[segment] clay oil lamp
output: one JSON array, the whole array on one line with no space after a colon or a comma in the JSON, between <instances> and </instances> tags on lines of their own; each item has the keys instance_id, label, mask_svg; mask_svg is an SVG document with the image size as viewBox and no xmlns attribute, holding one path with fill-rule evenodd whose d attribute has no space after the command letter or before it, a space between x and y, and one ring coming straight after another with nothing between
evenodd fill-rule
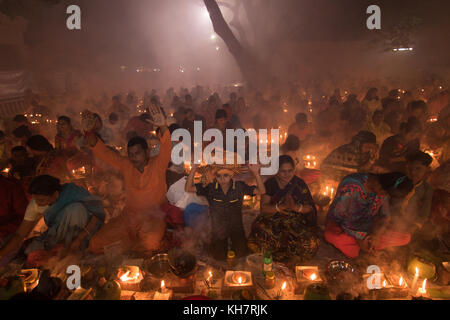
<instances>
[{"instance_id":1,"label":"clay oil lamp","mask_svg":"<svg viewBox=\"0 0 450 320\"><path fill-rule=\"evenodd\" d=\"M222 295L225 296L232 295L234 292L244 290L255 291L254 280L251 272L243 271L226 271L224 279L223 278Z\"/></svg>"},{"instance_id":2,"label":"clay oil lamp","mask_svg":"<svg viewBox=\"0 0 450 320\"><path fill-rule=\"evenodd\" d=\"M246 195L244 197L243 204L243 208L249 210L254 208L256 204L257 201L256 196L252 196Z\"/></svg>"},{"instance_id":3,"label":"clay oil lamp","mask_svg":"<svg viewBox=\"0 0 450 320\"><path fill-rule=\"evenodd\" d=\"M139 267L135 266L125 266L121 268L120 269L117 276L118 276L120 285L123 290L135 291L139 291L140 289L140 284L143 279L143 276Z\"/></svg>"},{"instance_id":4,"label":"clay oil lamp","mask_svg":"<svg viewBox=\"0 0 450 320\"><path fill-rule=\"evenodd\" d=\"M319 273L319 270L317 266L296 266L295 270L296 272L296 280L295 293L298 294L303 294L305 290L306 287L311 284L319 284L323 283L323 279L321 277Z\"/></svg>"},{"instance_id":5,"label":"clay oil lamp","mask_svg":"<svg viewBox=\"0 0 450 320\"><path fill-rule=\"evenodd\" d=\"M276 297L277 300L279 300L283 298L284 297L285 297L287 287L287 283L288 282L284 281L281 286Z\"/></svg>"},{"instance_id":6,"label":"clay oil lamp","mask_svg":"<svg viewBox=\"0 0 450 320\"><path fill-rule=\"evenodd\" d=\"M390 289L390 293L392 298L404 298L408 296L409 292L408 283L407 285L406 278L402 275L390 275L388 276L387 276L391 286Z\"/></svg>"},{"instance_id":7,"label":"clay oil lamp","mask_svg":"<svg viewBox=\"0 0 450 320\"><path fill-rule=\"evenodd\" d=\"M165 280L161 280L160 290L159 288L159 290L155 292L154 299L152 300L169 300L172 298L173 292L173 291L167 288L165 284Z\"/></svg>"}]
</instances>

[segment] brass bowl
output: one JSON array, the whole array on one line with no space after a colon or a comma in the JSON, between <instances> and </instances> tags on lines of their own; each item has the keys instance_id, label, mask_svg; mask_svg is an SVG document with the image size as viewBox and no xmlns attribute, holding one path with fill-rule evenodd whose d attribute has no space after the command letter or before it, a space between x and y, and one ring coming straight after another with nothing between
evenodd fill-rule
<instances>
[{"instance_id":1,"label":"brass bowl","mask_svg":"<svg viewBox=\"0 0 450 320\"><path fill-rule=\"evenodd\" d=\"M159 279L163 278L170 270L168 255L166 254L157 254L150 259L144 261L144 270L146 271L152 276Z\"/></svg>"}]
</instances>

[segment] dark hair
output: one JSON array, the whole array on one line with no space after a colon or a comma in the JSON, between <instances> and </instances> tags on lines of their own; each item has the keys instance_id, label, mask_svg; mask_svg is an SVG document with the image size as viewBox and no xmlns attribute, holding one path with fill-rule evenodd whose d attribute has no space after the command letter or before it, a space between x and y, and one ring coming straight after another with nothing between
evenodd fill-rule
<instances>
[{"instance_id":1,"label":"dark hair","mask_svg":"<svg viewBox=\"0 0 450 320\"><path fill-rule=\"evenodd\" d=\"M408 133L416 131L421 131L422 129L422 127L419 120L418 119L414 117L409 117L411 118L408 118L407 122L403 122L400 126L400 130L406 132L404 133Z\"/></svg>"},{"instance_id":2,"label":"dark hair","mask_svg":"<svg viewBox=\"0 0 450 320\"><path fill-rule=\"evenodd\" d=\"M44 136L40 135L36 135L31 137L27 140L26 145L31 149L37 151L43 151L48 152L53 150L53 146L50 143Z\"/></svg>"},{"instance_id":3,"label":"dark hair","mask_svg":"<svg viewBox=\"0 0 450 320\"><path fill-rule=\"evenodd\" d=\"M382 100L382 108L385 109L390 105L394 105L393 109L398 110L401 108L401 103L397 99L391 98L387 98Z\"/></svg>"},{"instance_id":4,"label":"dark hair","mask_svg":"<svg viewBox=\"0 0 450 320\"><path fill-rule=\"evenodd\" d=\"M291 156L287 155L281 155L279 158L279 167L280 167L284 164L289 164L293 166L295 169L295 163Z\"/></svg>"},{"instance_id":5,"label":"dark hair","mask_svg":"<svg viewBox=\"0 0 450 320\"><path fill-rule=\"evenodd\" d=\"M42 195L49 196L53 195L56 191L60 192L61 191L61 187L60 180L54 177L47 175L42 175L33 179L29 187L29 194L34 195Z\"/></svg>"},{"instance_id":6,"label":"dark hair","mask_svg":"<svg viewBox=\"0 0 450 320\"><path fill-rule=\"evenodd\" d=\"M62 116L58 117L58 122L62 121L65 122L70 125L71 123L71 119L69 117L65 116Z\"/></svg>"},{"instance_id":7,"label":"dark hair","mask_svg":"<svg viewBox=\"0 0 450 320\"><path fill-rule=\"evenodd\" d=\"M429 167L433 161L433 159L430 155L426 153L421 151L417 151L417 152L411 154L406 157L407 162L410 163L414 162L418 162L427 167Z\"/></svg>"},{"instance_id":8,"label":"dark hair","mask_svg":"<svg viewBox=\"0 0 450 320\"><path fill-rule=\"evenodd\" d=\"M354 142L358 141L360 144L361 145L365 143L371 143L376 144L376 138L375 134L369 131L360 131L358 134L353 137L352 141Z\"/></svg>"},{"instance_id":9,"label":"dark hair","mask_svg":"<svg viewBox=\"0 0 450 320\"><path fill-rule=\"evenodd\" d=\"M373 94L378 92L378 89L374 87L370 88L369 88L366 94L365 99L368 99L369 95L369 94Z\"/></svg>"},{"instance_id":10,"label":"dark hair","mask_svg":"<svg viewBox=\"0 0 450 320\"><path fill-rule=\"evenodd\" d=\"M128 143L128 148L130 148L134 146L139 145L146 151L148 150L148 145L146 141L143 137L136 136L132 138L131 138Z\"/></svg>"},{"instance_id":11,"label":"dark hair","mask_svg":"<svg viewBox=\"0 0 450 320\"><path fill-rule=\"evenodd\" d=\"M422 100L416 100L414 101L413 101L408 104L408 108L412 111L414 110L421 109L425 112L427 109L427 104Z\"/></svg>"},{"instance_id":12,"label":"dark hair","mask_svg":"<svg viewBox=\"0 0 450 320\"><path fill-rule=\"evenodd\" d=\"M179 129L181 127L176 123L171 124L168 128L169 128L169 132L172 134L175 130Z\"/></svg>"},{"instance_id":13,"label":"dark hair","mask_svg":"<svg viewBox=\"0 0 450 320\"><path fill-rule=\"evenodd\" d=\"M0 130L0 138L3 138L5 136L4 132Z\"/></svg>"},{"instance_id":14,"label":"dark hair","mask_svg":"<svg viewBox=\"0 0 450 320\"><path fill-rule=\"evenodd\" d=\"M27 118L22 114L17 114L19 115L16 115L13 119L14 122L27 122Z\"/></svg>"},{"instance_id":15,"label":"dark hair","mask_svg":"<svg viewBox=\"0 0 450 320\"><path fill-rule=\"evenodd\" d=\"M139 118L142 121L151 120L152 118L149 113L144 113L140 115Z\"/></svg>"},{"instance_id":16,"label":"dark hair","mask_svg":"<svg viewBox=\"0 0 450 320\"><path fill-rule=\"evenodd\" d=\"M102 125L103 127L103 123L102 119L99 114L95 113L94 112L93 117L95 117L97 119L101 127Z\"/></svg>"},{"instance_id":17,"label":"dark hair","mask_svg":"<svg viewBox=\"0 0 450 320\"><path fill-rule=\"evenodd\" d=\"M26 148L22 146L16 146L11 149L11 153L20 152L27 152Z\"/></svg>"},{"instance_id":18,"label":"dark hair","mask_svg":"<svg viewBox=\"0 0 450 320\"><path fill-rule=\"evenodd\" d=\"M215 117L216 121L218 119L224 118L228 118L226 110L222 109L218 109L216 112Z\"/></svg>"},{"instance_id":19,"label":"dark hair","mask_svg":"<svg viewBox=\"0 0 450 320\"><path fill-rule=\"evenodd\" d=\"M288 136L285 142L282 146L282 149L285 151L295 151L299 149L300 147L300 141L298 137L294 135L288 135Z\"/></svg>"},{"instance_id":20,"label":"dark hair","mask_svg":"<svg viewBox=\"0 0 450 320\"><path fill-rule=\"evenodd\" d=\"M31 132L28 127L29 126L23 125L15 129L12 133L16 138L28 138L31 136Z\"/></svg>"},{"instance_id":21,"label":"dark hair","mask_svg":"<svg viewBox=\"0 0 450 320\"><path fill-rule=\"evenodd\" d=\"M307 122L307 115L304 113L297 113L295 117L295 119L297 123L303 121L303 122Z\"/></svg>"},{"instance_id":22,"label":"dark hair","mask_svg":"<svg viewBox=\"0 0 450 320\"><path fill-rule=\"evenodd\" d=\"M109 121L117 121L119 120L119 116L115 113L111 113L109 116Z\"/></svg>"},{"instance_id":23,"label":"dark hair","mask_svg":"<svg viewBox=\"0 0 450 320\"><path fill-rule=\"evenodd\" d=\"M384 114L383 110L382 110L379 109L375 110L372 116L372 118L376 116L377 115L381 114L382 116Z\"/></svg>"},{"instance_id":24,"label":"dark hair","mask_svg":"<svg viewBox=\"0 0 450 320\"><path fill-rule=\"evenodd\" d=\"M393 189L394 189L408 193L412 191L414 187L414 185L412 181L406 176L402 173L398 172L391 172L393 173L379 174L377 176L381 185L383 189L387 191Z\"/></svg>"}]
</instances>

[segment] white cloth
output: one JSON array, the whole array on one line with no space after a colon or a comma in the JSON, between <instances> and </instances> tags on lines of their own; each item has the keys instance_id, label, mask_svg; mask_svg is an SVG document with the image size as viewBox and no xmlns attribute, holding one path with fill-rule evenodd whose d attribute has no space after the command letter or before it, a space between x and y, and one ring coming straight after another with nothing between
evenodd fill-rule
<instances>
[{"instance_id":1,"label":"white cloth","mask_svg":"<svg viewBox=\"0 0 450 320\"><path fill-rule=\"evenodd\" d=\"M24 220L26 221L30 221L34 222L40 219L45 211L49 206L38 206L34 199L32 199L28 205L25 213Z\"/></svg>"},{"instance_id":2,"label":"white cloth","mask_svg":"<svg viewBox=\"0 0 450 320\"><path fill-rule=\"evenodd\" d=\"M185 185L188 177L183 177L172 185L169 189L166 195L169 202L173 205L179 208L184 210L189 203L196 203L202 205L208 205L206 198L198 196L194 193L190 193L185 191Z\"/></svg>"}]
</instances>

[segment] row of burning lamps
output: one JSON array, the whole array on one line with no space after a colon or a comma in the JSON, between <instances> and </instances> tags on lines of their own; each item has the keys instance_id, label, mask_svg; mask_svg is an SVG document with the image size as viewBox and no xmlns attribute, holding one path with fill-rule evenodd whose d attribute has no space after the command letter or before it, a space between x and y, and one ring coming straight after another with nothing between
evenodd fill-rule
<instances>
[{"instance_id":1,"label":"row of burning lamps","mask_svg":"<svg viewBox=\"0 0 450 320\"><path fill-rule=\"evenodd\" d=\"M38 113L36 114L25 114L24 116L28 119L30 119L30 123L34 125L42 124L41 123L41 122L43 115ZM50 124L56 124L57 122L57 120L47 119L45 119L45 123Z\"/></svg>"},{"instance_id":2,"label":"row of burning lamps","mask_svg":"<svg viewBox=\"0 0 450 320\"><path fill-rule=\"evenodd\" d=\"M384 277L382 282L382 286L374 289L384 289L393 288L407 292L408 290L410 294L415 297L419 296L428 297L427 286L427 279L425 278L419 287L420 269L416 267L416 272L409 289L407 282L403 276L392 276L388 282L386 275L379 274ZM227 271L224 278L223 287L231 289L243 289L253 287L252 273L247 271ZM322 284L323 280L320 276L317 266L296 266L296 285L302 288L310 284ZM119 277L121 284L126 287L127 285L140 283L143 279L142 275L138 267L126 267L129 269ZM165 280L161 280L159 290L155 292L154 300L170 300L174 292L166 287ZM275 299L282 299L287 293L288 289L288 285L287 281L283 281L277 292ZM207 288L210 289L214 287L216 281L214 278L213 271L209 270L206 278L204 282Z\"/></svg>"}]
</instances>

